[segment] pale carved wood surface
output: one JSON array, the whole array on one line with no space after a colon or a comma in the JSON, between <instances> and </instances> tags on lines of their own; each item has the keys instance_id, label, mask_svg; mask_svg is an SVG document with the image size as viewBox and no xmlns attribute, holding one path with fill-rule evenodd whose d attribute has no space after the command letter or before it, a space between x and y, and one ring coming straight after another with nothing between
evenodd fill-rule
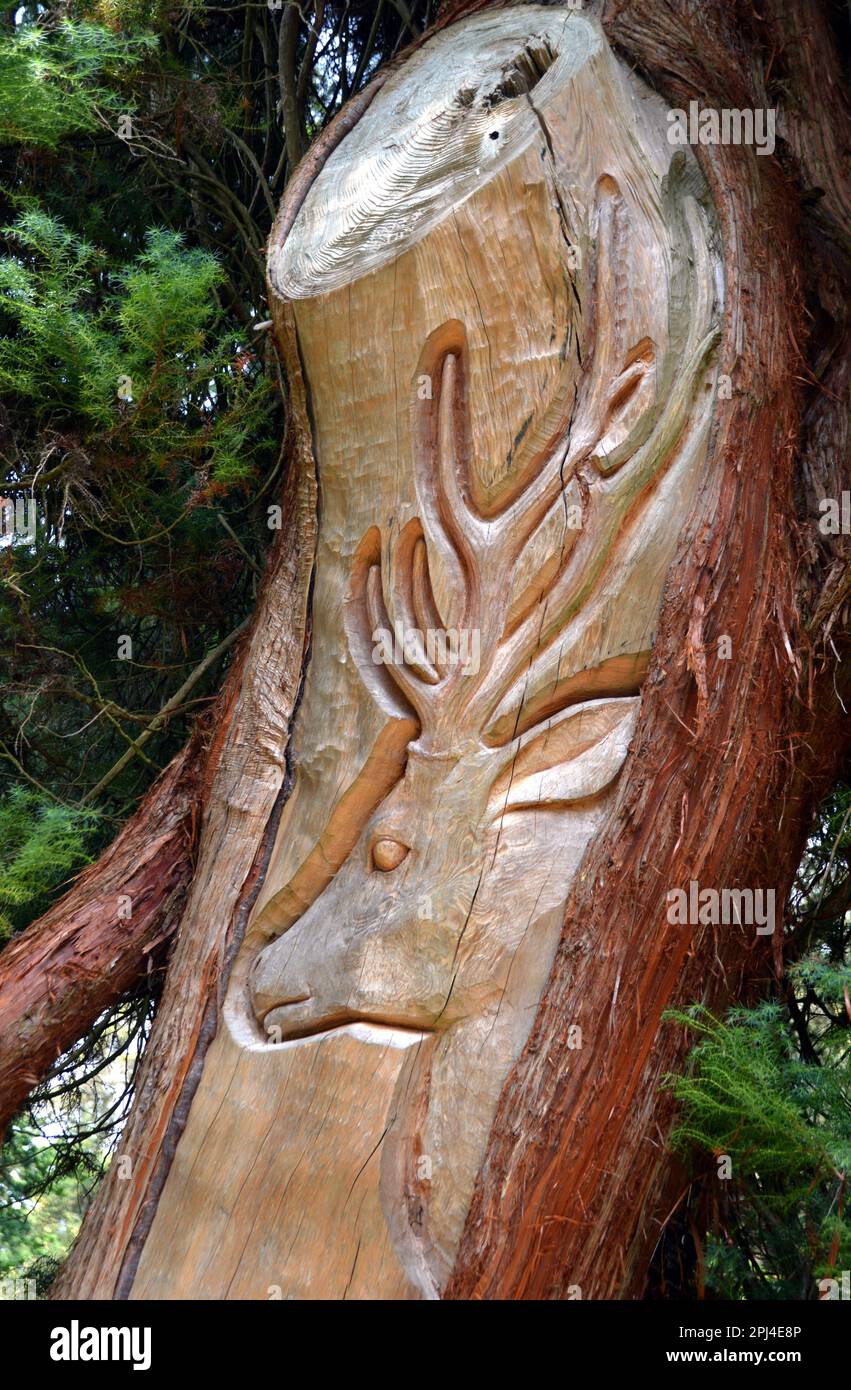
<instances>
[{"instance_id":1,"label":"pale carved wood surface","mask_svg":"<svg viewBox=\"0 0 851 1390\"><path fill-rule=\"evenodd\" d=\"M693 159L666 144L664 106L615 60L596 24L578 14L527 7L469 20L431 39L384 87L316 179L283 246L271 241L270 284L293 304L311 411L320 490L311 656L293 739L297 776L227 997L226 1024L212 1049L139 1266L133 1297L308 1297L438 1297L452 1265L503 1080L526 1038L556 950L566 898L589 842L604 824L631 735L665 575L699 475L711 410L720 279L712 221ZM476 629L480 668L464 675L411 655L389 665L373 660L372 632L397 621L414 628Z\"/></svg>"},{"instance_id":2,"label":"pale carved wood surface","mask_svg":"<svg viewBox=\"0 0 851 1390\"><path fill-rule=\"evenodd\" d=\"M410 1035L377 1037L370 1045L358 1035L335 1033L316 1043L289 1044L260 1053L243 1048L224 1030L208 1052L202 1100L206 1123L191 1122L177 1152L133 1289L132 1299L398 1299L418 1296L395 1258L380 1208L377 1179L381 1138Z\"/></svg>"},{"instance_id":3,"label":"pale carved wood surface","mask_svg":"<svg viewBox=\"0 0 851 1390\"><path fill-rule=\"evenodd\" d=\"M113 1163L99 1187L78 1238L52 1290L52 1296L99 1299L127 1296L170 1159L176 1130L183 1123L218 1013L217 997L243 913L248 908L279 800L285 792L287 733L300 688L306 636L308 591L314 555L316 512L315 466L308 450L297 446L282 500L291 525L282 533L259 598L255 625L243 655L230 670L222 695L206 770L208 778L195 872L162 998L136 1086L136 1102L122 1134L119 1156L131 1157L131 1178L123 1176L123 1164ZM290 410L303 415L304 404L295 354L289 353ZM306 419L295 439L306 435ZM285 351L290 337L281 334Z\"/></svg>"}]
</instances>

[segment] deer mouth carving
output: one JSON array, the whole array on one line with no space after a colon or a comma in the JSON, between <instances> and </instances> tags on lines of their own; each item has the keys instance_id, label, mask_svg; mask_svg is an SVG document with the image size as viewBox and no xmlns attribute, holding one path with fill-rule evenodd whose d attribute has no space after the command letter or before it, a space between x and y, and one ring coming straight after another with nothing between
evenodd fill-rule
<instances>
[{"instance_id":1,"label":"deer mouth carving","mask_svg":"<svg viewBox=\"0 0 851 1390\"><path fill-rule=\"evenodd\" d=\"M649 650L624 648L577 672L561 656L578 646L630 516L683 445L695 396L718 336L698 314L674 334L660 362L650 338L627 342L617 294L594 294L589 343L578 387L568 371L546 413L547 429L518 444L512 489L493 505L477 496L470 429L465 331L460 321L446 322L425 343L414 380L431 388L412 393L412 435L418 513L389 545L377 526L367 530L354 556L344 618L348 646L360 678L392 726L408 732L397 779L381 796L314 898L253 961L249 984L253 1013L262 1028L283 1042L357 1022L436 1033L498 1013L517 952L538 920L563 904L566 882L561 867L600 821L630 743ZM608 175L597 186L595 284L617 284L614 268L629 230L624 202ZM473 633L478 661L459 661L450 641L428 638ZM528 881L542 883L532 918L528 915Z\"/></svg>"},{"instance_id":2,"label":"deer mouth carving","mask_svg":"<svg viewBox=\"0 0 851 1390\"><path fill-rule=\"evenodd\" d=\"M404 776L366 824L355 848L322 895L295 924L254 959L250 984L254 1014L268 1037L281 1041L305 1038L358 1022L436 1034L497 1007L510 975L514 953L529 923L510 906L531 874L545 870L537 907L552 910L563 893L556 859L571 837L558 823L572 806L583 828L601 812L602 796L621 768L632 731L637 700L634 695L583 702L506 745L490 747L481 739L450 755L437 751L422 737L410 747ZM421 814L425 806L441 807L450 825L441 826Z\"/></svg>"},{"instance_id":3,"label":"deer mouth carving","mask_svg":"<svg viewBox=\"0 0 851 1390\"><path fill-rule=\"evenodd\" d=\"M528 924L519 914L511 921L510 905L530 875L545 869L538 907L554 907L563 889L556 867L559 850L571 841L562 814L572 807L583 829L600 814L602 797L622 766L633 727L637 698L632 694L582 702L507 744L490 747L481 739L447 756L422 736L410 748L403 778L367 821L355 848L326 889L292 927L258 954L252 967L250 987L255 1015L268 1037L282 1041L310 1036L358 1022L438 1034L497 1005L510 973L514 952ZM423 815L423 807L442 808L445 824Z\"/></svg>"}]
</instances>

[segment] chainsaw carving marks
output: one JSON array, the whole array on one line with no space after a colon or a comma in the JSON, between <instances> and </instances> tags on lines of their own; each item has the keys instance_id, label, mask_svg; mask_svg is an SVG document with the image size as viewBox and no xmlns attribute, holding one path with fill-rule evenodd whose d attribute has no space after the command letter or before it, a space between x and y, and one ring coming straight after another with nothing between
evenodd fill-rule
<instances>
[{"instance_id":1,"label":"chainsaw carving marks","mask_svg":"<svg viewBox=\"0 0 851 1390\"><path fill-rule=\"evenodd\" d=\"M230 987L209 1081L202 1080L139 1270L137 1296L263 1297L276 1284L287 1297L439 1297L454 1260L501 1090L532 1026L564 925L564 907L590 841L604 829L633 736L663 585L697 487L711 415L721 288L713 218L693 155L667 145L665 107L613 56L596 21L574 11L526 5L474 16L437 34L397 70L319 172L285 239L271 238L269 264L273 314L289 298L310 398L320 496L311 653L291 746L296 777ZM173 1244L183 1209L215 1208L205 1249ZM564 945L581 945L581 924L570 923ZM575 1024L593 1028L577 998Z\"/></svg>"},{"instance_id":2,"label":"chainsaw carving marks","mask_svg":"<svg viewBox=\"0 0 851 1390\"><path fill-rule=\"evenodd\" d=\"M505 1074L525 1039L559 939L560 912L583 850L603 820L632 735L647 650L624 650L562 680L552 674L613 583L628 606L631 571L623 542L631 527L652 525L654 485L690 443L689 424L717 334L692 320L673 380L672 343L660 355L649 337L628 341L614 268L631 229L620 192L610 176L598 188L593 324L579 388L556 390L545 414L552 428L533 448L519 445L515 486L489 513L474 502L465 329L452 320L430 335L419 360L411 409L417 515L386 545L377 526L368 529L355 553L345 619L348 644L362 682L394 727L416 727L400 778L368 818L350 855L321 894L283 935L260 951L251 970L251 1002L259 1026L282 1040L312 1037L352 1023L415 1030L424 1040L407 1058L383 1155L382 1197L398 1253L424 1294L435 1296L448 1272L471 1189L470 1157L483 1143ZM520 589L513 580L521 564L527 579Z\"/></svg>"}]
</instances>

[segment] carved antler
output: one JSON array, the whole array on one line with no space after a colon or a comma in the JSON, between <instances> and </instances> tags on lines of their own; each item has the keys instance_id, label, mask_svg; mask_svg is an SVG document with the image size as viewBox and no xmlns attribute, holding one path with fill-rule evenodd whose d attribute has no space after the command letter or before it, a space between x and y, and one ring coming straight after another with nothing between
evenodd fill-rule
<instances>
[{"instance_id":1,"label":"carved antler","mask_svg":"<svg viewBox=\"0 0 851 1390\"><path fill-rule=\"evenodd\" d=\"M626 342L622 266L629 231L626 207L612 178L600 180L596 210L596 255L590 352L579 390L562 387L545 445L516 465L522 484L492 516L474 504L463 325L448 323L429 340L419 366L432 380L431 399L413 402L415 477L420 516L404 528L385 564L389 593L382 580L382 544L376 527L365 536L355 560L347 626L351 648L363 678L383 707L398 716L415 710L422 727L421 743L433 749L457 748L472 739L500 745L514 737L519 725L507 717L535 684L536 666L590 599L631 504L670 459L686 427L693 396L719 334L707 330L709 303L691 306L682 335L674 329L661 365L650 339ZM515 567L537 531L571 488L587 510L580 530L565 530L558 555L518 604L510 604ZM430 660L419 634L444 630L432 582L429 552L439 560L452 626L476 633L481 652L475 673L450 660ZM379 669L373 649L379 632L404 636L403 648ZM700 238L687 235L692 255L697 256ZM400 706L393 685L407 703Z\"/></svg>"}]
</instances>

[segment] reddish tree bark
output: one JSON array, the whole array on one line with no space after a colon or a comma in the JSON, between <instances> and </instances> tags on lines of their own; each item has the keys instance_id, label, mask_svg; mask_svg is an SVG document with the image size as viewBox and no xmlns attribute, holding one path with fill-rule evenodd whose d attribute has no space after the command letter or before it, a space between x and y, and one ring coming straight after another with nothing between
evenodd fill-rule
<instances>
[{"instance_id":1,"label":"reddish tree bark","mask_svg":"<svg viewBox=\"0 0 851 1390\"><path fill-rule=\"evenodd\" d=\"M679 1175L664 1145L673 1109L659 1082L681 1065L689 1042L680 1028L661 1022L666 1008L698 998L717 1008L766 984L782 965L782 934L756 939L753 930L676 927L666 922L666 892L696 879L703 886L773 888L784 901L816 801L836 778L849 747L849 537L820 534L817 500L848 490L849 293L849 126L835 41L818 0L792 8L767 0L759 14L740 0L611 0L602 17L613 45L673 106L782 107L781 141L774 157L733 145L697 148L722 223L726 276L726 312L720 369L731 377L732 397L720 399L703 487L669 578L637 739L607 832L594 845L567 911L562 941L531 1037L504 1090L448 1296L459 1298L553 1298L578 1285L586 1297L639 1297L659 1227L676 1200ZM98 995L74 962L108 960L114 925L97 904L121 882L122 865L136 873L149 916L135 920L121 968L132 972L189 896L124 1145L135 1156L132 1182L107 1177L56 1291L58 1296L111 1297L126 1292L217 1021L228 965L264 869L266 854L288 786L284 753L309 645L308 604L316 497L309 432L294 344L282 343L293 399L287 534L274 552L243 662L228 677L210 752L170 769L187 800L160 823L161 782L106 856L80 879L71 894L15 945L10 1023L33 1019L24 1089L85 1028L71 1026L108 1000L114 981ZM373 88L345 110L306 159L291 188L292 216L330 148L369 105ZM56 1015L47 986L50 960L70 993ZM488 7L488 0L467 0L444 14L443 23ZM200 818L197 868L189 869L192 805ZM203 917L212 891L223 895L217 923ZM0 1065L0 1081L23 1066L20 1050ZM568 1026L583 1028L583 1048L568 1048ZM732 661L718 656L721 635L732 639ZM10 1038L0 1014L0 1044ZM151 864L163 870L155 890Z\"/></svg>"},{"instance_id":2,"label":"reddish tree bark","mask_svg":"<svg viewBox=\"0 0 851 1390\"><path fill-rule=\"evenodd\" d=\"M214 738L205 763L196 862L158 1011L119 1148L132 1164L128 1181L113 1163L100 1187L67 1262L51 1291L51 1297L106 1298L126 1296L200 1077L206 1052L218 1025L229 968L262 880L280 814L292 786L287 749L309 649L309 601L315 547L316 481L301 375L293 338L285 326L282 347L289 393L288 471L281 501L284 525L272 552L252 624L238 664L231 668L213 722Z\"/></svg>"},{"instance_id":3,"label":"reddish tree bark","mask_svg":"<svg viewBox=\"0 0 851 1390\"><path fill-rule=\"evenodd\" d=\"M72 889L27 931L11 941L0 956L0 1135L32 1088L42 1080L57 1057L85 1033L99 1015L136 983L152 956L171 937L179 921L192 870L192 850L199 790L197 741L188 745L167 767L109 849L79 876ZM130 916L123 915L122 898L129 900Z\"/></svg>"},{"instance_id":4,"label":"reddish tree bark","mask_svg":"<svg viewBox=\"0 0 851 1390\"><path fill-rule=\"evenodd\" d=\"M770 949L749 929L671 926L666 919L666 892L695 880L705 886L764 886L785 900L815 804L837 775L848 749L847 538L820 536L816 499L848 487L847 169L848 127L835 51L822 8L769 6L761 22L745 4L633 1L609 4L604 19L611 41L675 107L753 108L773 105L759 77L771 65L784 88L787 139L773 159L734 145L698 148L722 224L727 288L721 370L732 376L732 399L720 401L703 490L669 579L634 750L608 830L593 848L568 909L560 949L531 1037L503 1093L448 1298L535 1298L640 1296L661 1223L675 1199L678 1176L664 1145L673 1106L659 1083L682 1063L688 1042L681 1028L661 1022L665 1009L699 999L718 1009L779 968L783 946L779 924ZM584 1027L582 1050L568 1049L567 1028L573 1022ZM731 637L733 660L718 659L718 637ZM805 192L816 186L823 192L812 211Z\"/></svg>"}]
</instances>

